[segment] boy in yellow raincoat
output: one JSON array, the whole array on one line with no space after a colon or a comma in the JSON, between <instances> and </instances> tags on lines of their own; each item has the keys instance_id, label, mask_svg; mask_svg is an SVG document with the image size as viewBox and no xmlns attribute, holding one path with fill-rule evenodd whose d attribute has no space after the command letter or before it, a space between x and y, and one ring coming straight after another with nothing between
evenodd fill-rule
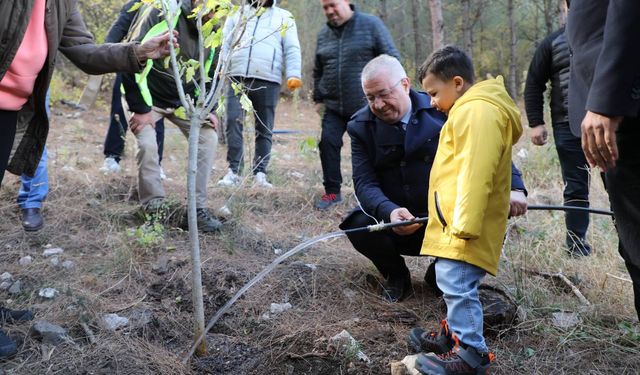
<instances>
[{"instance_id":1,"label":"boy in yellow raincoat","mask_svg":"<svg viewBox=\"0 0 640 375\"><path fill-rule=\"evenodd\" d=\"M441 132L438 149L430 176L428 204L429 220L420 254L436 257L436 283L443 292L447 308L447 317L440 332L422 336L427 342L421 346L429 348L430 341L434 345L434 352L418 357L418 366L424 374L484 374L489 372L493 355L489 352L483 336L483 312L478 293L478 285L486 273L496 275L508 217L511 180L511 161L512 145L517 142L522 132L519 110L505 89L502 76L474 84L474 69L471 61L464 51L454 46L446 46L432 53L420 69L419 78L425 91L432 97L432 106L449 115ZM444 353L442 348L450 348L450 352Z\"/></svg>"}]
</instances>

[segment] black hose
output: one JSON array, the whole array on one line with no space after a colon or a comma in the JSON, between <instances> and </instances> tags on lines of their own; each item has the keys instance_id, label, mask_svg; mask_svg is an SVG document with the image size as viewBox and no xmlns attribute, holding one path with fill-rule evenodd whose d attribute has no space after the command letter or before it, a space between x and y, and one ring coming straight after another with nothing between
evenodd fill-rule
<instances>
[{"instance_id":1,"label":"black hose","mask_svg":"<svg viewBox=\"0 0 640 375\"><path fill-rule=\"evenodd\" d=\"M365 231L370 232L380 231L395 228L393 227L405 226L415 224L422 224L428 222L428 217L422 217L411 220L389 223L384 223L369 225L368 226L342 230L345 234ZM547 205L529 205L526 210L564 211L575 211L586 212L594 214L613 216L613 212L605 210L587 207L569 206Z\"/></svg>"}]
</instances>

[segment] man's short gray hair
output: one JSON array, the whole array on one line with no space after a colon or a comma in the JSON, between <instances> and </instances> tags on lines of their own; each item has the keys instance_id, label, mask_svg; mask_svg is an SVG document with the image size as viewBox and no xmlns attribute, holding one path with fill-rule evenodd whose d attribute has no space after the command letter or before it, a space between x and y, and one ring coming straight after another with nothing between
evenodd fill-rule
<instances>
[{"instance_id":1,"label":"man's short gray hair","mask_svg":"<svg viewBox=\"0 0 640 375\"><path fill-rule=\"evenodd\" d=\"M380 74L383 74L390 77L395 81L407 77L405 70L397 58L386 54L382 54L369 61L365 66L361 74L361 83L366 82L376 77Z\"/></svg>"}]
</instances>

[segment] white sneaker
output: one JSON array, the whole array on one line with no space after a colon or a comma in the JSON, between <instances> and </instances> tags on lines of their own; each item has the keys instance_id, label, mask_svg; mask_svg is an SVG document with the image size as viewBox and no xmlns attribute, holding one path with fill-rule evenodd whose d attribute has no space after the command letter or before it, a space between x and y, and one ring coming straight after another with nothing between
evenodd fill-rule
<instances>
[{"instance_id":1,"label":"white sneaker","mask_svg":"<svg viewBox=\"0 0 640 375\"><path fill-rule=\"evenodd\" d=\"M266 174L262 172L258 172L254 177L254 186L264 188L272 188L273 186L272 184L267 181Z\"/></svg>"},{"instance_id":2,"label":"white sneaker","mask_svg":"<svg viewBox=\"0 0 640 375\"><path fill-rule=\"evenodd\" d=\"M164 171L162 167L160 167L160 176L161 180L166 180L167 178L167 176Z\"/></svg>"},{"instance_id":3,"label":"white sneaker","mask_svg":"<svg viewBox=\"0 0 640 375\"><path fill-rule=\"evenodd\" d=\"M221 179L218 181L217 185L222 186L232 187L233 186L238 186L240 183L240 177L230 169L229 169L227 174Z\"/></svg>"},{"instance_id":4,"label":"white sneaker","mask_svg":"<svg viewBox=\"0 0 640 375\"><path fill-rule=\"evenodd\" d=\"M112 157L106 157L104 161L103 166L99 170L105 174L109 174L113 173L116 174L120 172L121 168L118 162Z\"/></svg>"}]
</instances>

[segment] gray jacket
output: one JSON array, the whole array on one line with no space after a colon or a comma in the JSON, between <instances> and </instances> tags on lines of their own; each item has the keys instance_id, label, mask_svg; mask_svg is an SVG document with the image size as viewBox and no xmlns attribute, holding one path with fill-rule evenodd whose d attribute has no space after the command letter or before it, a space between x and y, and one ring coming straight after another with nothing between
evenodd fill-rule
<instances>
[{"instance_id":1,"label":"gray jacket","mask_svg":"<svg viewBox=\"0 0 640 375\"><path fill-rule=\"evenodd\" d=\"M296 25L291 13L276 6L274 0L274 5L265 9L262 14L250 18L240 41L233 50L229 68L227 69L228 75L249 78L256 78L281 84L283 71L287 79L292 77L301 78L301 54ZM230 35L231 31L240 19L240 11L225 21L223 32L224 39L221 56L226 56L233 42ZM247 5L243 11L244 15L255 15L256 9Z\"/></svg>"}]
</instances>

